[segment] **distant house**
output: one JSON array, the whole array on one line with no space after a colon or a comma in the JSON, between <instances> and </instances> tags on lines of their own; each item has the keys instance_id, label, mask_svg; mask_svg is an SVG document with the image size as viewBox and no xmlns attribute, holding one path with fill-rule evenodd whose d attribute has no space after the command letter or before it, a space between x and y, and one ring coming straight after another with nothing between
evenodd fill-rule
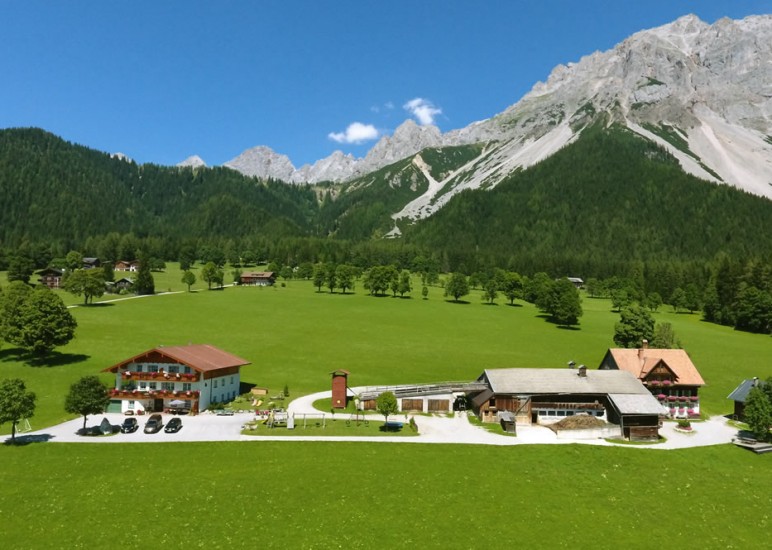
<instances>
[{"instance_id":1,"label":"distant house","mask_svg":"<svg viewBox=\"0 0 772 550\"><path fill-rule=\"evenodd\" d=\"M276 273L268 271L270 272L245 272L240 275L240 284L251 286L272 286L276 280Z\"/></svg>"},{"instance_id":2,"label":"distant house","mask_svg":"<svg viewBox=\"0 0 772 550\"><path fill-rule=\"evenodd\" d=\"M664 408L632 374L622 371L588 370L583 365L577 369L513 368L484 370L477 382L482 382L488 387L472 398L473 410L483 422L506 422L518 425L551 424L573 415L586 415L593 416L617 426L616 433L633 440L653 440L658 438L659 416L665 412Z\"/></svg>"},{"instance_id":3,"label":"distant house","mask_svg":"<svg viewBox=\"0 0 772 550\"><path fill-rule=\"evenodd\" d=\"M127 271L134 272L138 271L140 262L138 260L134 260L130 261L120 260L114 266L114 271Z\"/></svg>"},{"instance_id":4,"label":"distant house","mask_svg":"<svg viewBox=\"0 0 772 550\"><path fill-rule=\"evenodd\" d=\"M115 281L106 283L108 292L118 292L131 290L134 285L134 279L127 277L123 277Z\"/></svg>"},{"instance_id":5,"label":"distant house","mask_svg":"<svg viewBox=\"0 0 772 550\"><path fill-rule=\"evenodd\" d=\"M579 289L583 287L584 283L583 279L576 277L567 277L568 281L572 283L577 289Z\"/></svg>"},{"instance_id":6,"label":"distant house","mask_svg":"<svg viewBox=\"0 0 772 550\"><path fill-rule=\"evenodd\" d=\"M62 282L63 270L56 268L47 268L35 273L39 276L39 283L48 287L48 288L55 289L60 288Z\"/></svg>"},{"instance_id":7,"label":"distant house","mask_svg":"<svg viewBox=\"0 0 772 550\"><path fill-rule=\"evenodd\" d=\"M744 415L745 403L749 393L755 387L761 387L765 386L765 382L755 377L753 379L743 380L743 382L729 394L728 399L733 400L734 402L734 418L738 420L744 420Z\"/></svg>"},{"instance_id":8,"label":"distant house","mask_svg":"<svg viewBox=\"0 0 772 550\"><path fill-rule=\"evenodd\" d=\"M83 269L90 269L97 268L101 267L101 262L98 258L94 257L84 257L82 261L82 265Z\"/></svg>"},{"instance_id":9,"label":"distant house","mask_svg":"<svg viewBox=\"0 0 772 550\"><path fill-rule=\"evenodd\" d=\"M636 349L613 348L608 350L600 365L599 370L623 370L629 372L639 379L660 402L667 407L671 417L678 418L697 417L700 413L699 390L705 383L699 372L685 351L681 349L660 349L648 348L648 343L644 340L642 348Z\"/></svg>"},{"instance_id":10,"label":"distant house","mask_svg":"<svg viewBox=\"0 0 772 550\"><path fill-rule=\"evenodd\" d=\"M177 408L196 413L207 409L211 403L227 402L239 395L240 383L240 367L250 364L246 360L210 345L201 344L181 346L162 346L148 350L107 368L103 372L115 372L115 387L110 392L111 401L108 410L112 412L139 413Z\"/></svg>"}]
</instances>

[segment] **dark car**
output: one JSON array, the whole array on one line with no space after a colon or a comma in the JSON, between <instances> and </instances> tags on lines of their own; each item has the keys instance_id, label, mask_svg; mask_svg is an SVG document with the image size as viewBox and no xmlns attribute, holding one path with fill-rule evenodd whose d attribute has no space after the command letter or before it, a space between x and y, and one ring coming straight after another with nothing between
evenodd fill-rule
<instances>
[{"instance_id":1,"label":"dark car","mask_svg":"<svg viewBox=\"0 0 772 550\"><path fill-rule=\"evenodd\" d=\"M144 433L157 433L161 429L163 425L162 418L160 414L153 414L147 421L144 428Z\"/></svg>"},{"instance_id":2,"label":"dark car","mask_svg":"<svg viewBox=\"0 0 772 550\"><path fill-rule=\"evenodd\" d=\"M164 429L165 433L171 433L179 431L182 427L182 423L180 418L175 417L169 421Z\"/></svg>"},{"instance_id":3,"label":"dark car","mask_svg":"<svg viewBox=\"0 0 772 550\"><path fill-rule=\"evenodd\" d=\"M136 418L131 417L125 419L122 424L120 429L122 433L132 433L136 431L139 427Z\"/></svg>"}]
</instances>

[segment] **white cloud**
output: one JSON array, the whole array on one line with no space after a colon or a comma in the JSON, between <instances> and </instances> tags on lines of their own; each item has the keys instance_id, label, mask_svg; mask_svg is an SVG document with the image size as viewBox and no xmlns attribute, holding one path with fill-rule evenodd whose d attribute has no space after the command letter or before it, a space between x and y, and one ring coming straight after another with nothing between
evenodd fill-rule
<instances>
[{"instance_id":1,"label":"white cloud","mask_svg":"<svg viewBox=\"0 0 772 550\"><path fill-rule=\"evenodd\" d=\"M433 124L436 115L442 114L442 110L434 105L431 101L421 98L414 98L403 105L404 109L411 113L421 125L426 125Z\"/></svg>"},{"instance_id":2,"label":"white cloud","mask_svg":"<svg viewBox=\"0 0 772 550\"><path fill-rule=\"evenodd\" d=\"M345 132L341 132L337 133L333 132L328 134L329 138L339 143L354 144L359 144L363 142L377 139L379 136L379 132L373 125L367 124L363 124L359 122L353 122L346 128Z\"/></svg>"}]
</instances>

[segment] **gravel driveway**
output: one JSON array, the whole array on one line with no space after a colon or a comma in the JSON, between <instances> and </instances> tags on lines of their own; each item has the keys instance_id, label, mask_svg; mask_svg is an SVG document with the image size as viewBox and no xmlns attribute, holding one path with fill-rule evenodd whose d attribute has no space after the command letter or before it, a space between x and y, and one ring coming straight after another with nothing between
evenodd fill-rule
<instances>
[{"instance_id":1,"label":"gravel driveway","mask_svg":"<svg viewBox=\"0 0 772 550\"><path fill-rule=\"evenodd\" d=\"M76 432L83 424L83 419L79 418L48 428L24 434L17 434L17 439L59 442L114 443L134 442L143 443L185 441L320 441L358 441L416 443L475 444L507 446L529 444L582 444L665 450L730 443L737 433L737 429L729 426L724 417L714 417L704 422L693 422L694 431L688 434L675 432L675 422L666 422L660 432L668 440L662 444L640 446L616 445L602 439L586 440L558 439L554 432L543 426L519 426L516 437L495 434L470 423L465 413L457 413L451 417L416 415L415 419L419 429L419 435L415 437L369 437L261 436L241 435L241 426L255 417L252 413L236 413L231 416L220 416L210 413L205 413L195 416L180 416L183 427L178 433L166 433L162 430L154 434L144 434L143 428L148 416L136 416L140 426L136 432L129 434L120 433L107 437L90 437L78 436ZM330 397L330 390L301 397L288 404L288 412L296 414L320 414L311 404L320 399ZM89 416L87 426L97 426L105 417L114 425L120 425L126 417L117 413ZM162 414L164 426L174 415ZM399 414L396 419L407 421L408 416ZM331 413L324 413L326 417L331 418Z\"/></svg>"}]
</instances>

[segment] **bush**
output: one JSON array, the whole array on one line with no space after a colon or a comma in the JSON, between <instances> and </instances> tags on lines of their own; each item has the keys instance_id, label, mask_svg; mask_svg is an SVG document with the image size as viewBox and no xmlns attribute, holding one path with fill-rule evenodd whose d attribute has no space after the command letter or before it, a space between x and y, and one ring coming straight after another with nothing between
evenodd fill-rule
<instances>
[{"instance_id":1,"label":"bush","mask_svg":"<svg viewBox=\"0 0 772 550\"><path fill-rule=\"evenodd\" d=\"M678 428L683 429L691 429L691 422L687 419L678 419L677 422Z\"/></svg>"}]
</instances>

